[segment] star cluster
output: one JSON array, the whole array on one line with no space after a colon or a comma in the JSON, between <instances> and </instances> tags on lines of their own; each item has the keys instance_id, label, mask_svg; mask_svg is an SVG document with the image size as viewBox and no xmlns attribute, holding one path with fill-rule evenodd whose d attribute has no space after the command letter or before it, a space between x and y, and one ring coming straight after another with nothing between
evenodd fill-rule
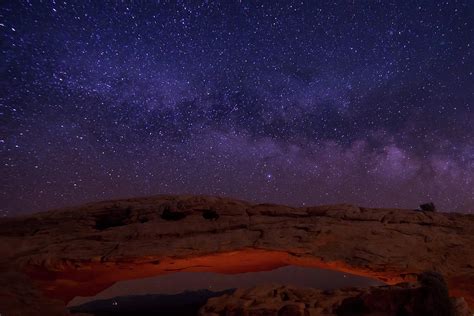
<instances>
[{"instance_id":1,"label":"star cluster","mask_svg":"<svg viewBox=\"0 0 474 316\"><path fill-rule=\"evenodd\" d=\"M472 57L474 9L473 1L284 1L121 1L31 1L5 2L0 7L1 62L0 97L1 207L3 214L17 214L105 199L165 193L185 193L222 195L251 200L300 205L347 202L370 206L416 208L421 202L434 201L442 210L472 212L474 208L474 62Z\"/></svg>"}]
</instances>

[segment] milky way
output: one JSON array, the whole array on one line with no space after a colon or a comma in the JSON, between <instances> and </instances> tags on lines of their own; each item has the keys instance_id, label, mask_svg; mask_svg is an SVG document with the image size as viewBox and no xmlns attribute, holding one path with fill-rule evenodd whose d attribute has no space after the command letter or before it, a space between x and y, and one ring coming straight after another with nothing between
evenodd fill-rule
<instances>
[{"instance_id":1,"label":"milky way","mask_svg":"<svg viewBox=\"0 0 474 316\"><path fill-rule=\"evenodd\" d=\"M106 1L5 1L0 8L1 55L0 81L1 214L17 214L113 198L169 193L214 194L250 200L300 205L347 202L367 206L416 208L422 202L432 201L444 211L474 211L474 62L472 58L474 9L473 1L357 1L322 3L318 1L290 2L258 2L241 0L212 2Z\"/></svg>"}]
</instances>

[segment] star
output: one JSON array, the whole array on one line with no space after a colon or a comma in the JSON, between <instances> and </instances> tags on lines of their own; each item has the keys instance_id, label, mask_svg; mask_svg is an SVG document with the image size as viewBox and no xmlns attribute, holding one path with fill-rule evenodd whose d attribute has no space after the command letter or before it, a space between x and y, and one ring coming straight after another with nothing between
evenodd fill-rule
<instances>
[{"instance_id":1,"label":"star","mask_svg":"<svg viewBox=\"0 0 474 316\"><path fill-rule=\"evenodd\" d=\"M344 3L300 1L265 3L208 1L201 3L145 2L125 4L107 1L91 5L85 2L5 2L0 5L2 54L0 96L1 206L10 216L118 197L189 193L226 195L252 201L300 205L324 204L345 202L367 206L417 208L420 203L433 201L440 210L470 212L474 211L474 195L471 188L474 177L474 120L472 74L472 39L471 2L462 1L418 4L410 2L354 3L348 8Z\"/></svg>"}]
</instances>

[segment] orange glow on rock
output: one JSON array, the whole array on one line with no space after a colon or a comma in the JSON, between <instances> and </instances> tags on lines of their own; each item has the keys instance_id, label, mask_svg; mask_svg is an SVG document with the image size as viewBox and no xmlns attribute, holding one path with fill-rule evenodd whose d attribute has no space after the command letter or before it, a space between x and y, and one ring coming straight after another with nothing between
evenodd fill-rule
<instances>
[{"instance_id":1,"label":"orange glow on rock","mask_svg":"<svg viewBox=\"0 0 474 316\"><path fill-rule=\"evenodd\" d=\"M204 272L213 272L229 274L262 271L266 271L288 265L294 265L335 270L380 280L388 284L394 284L399 282L412 280L416 273L405 273L401 275L399 271L375 271L368 269L352 267L343 262L337 261L327 261L312 257L305 257L294 255L289 252L254 249L245 249L237 251L226 252L188 258L132 258L126 261L114 262L106 262L92 261L80 263L65 263L55 271L49 271L33 266L26 267L25 271L43 291L47 297L60 299L66 303L76 296L93 296L119 281L149 277L181 271ZM471 292L473 287L471 280L458 278L446 280L451 288L451 295L463 296L470 306L474 306L474 297Z\"/></svg>"}]
</instances>

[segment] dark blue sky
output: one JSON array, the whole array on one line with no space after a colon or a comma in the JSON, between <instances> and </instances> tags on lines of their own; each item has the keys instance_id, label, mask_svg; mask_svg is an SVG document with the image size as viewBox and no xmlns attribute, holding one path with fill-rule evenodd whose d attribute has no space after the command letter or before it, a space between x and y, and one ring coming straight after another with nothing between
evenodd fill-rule
<instances>
[{"instance_id":1,"label":"dark blue sky","mask_svg":"<svg viewBox=\"0 0 474 316\"><path fill-rule=\"evenodd\" d=\"M296 205L347 202L372 206L417 207L419 203L432 200L445 211L474 211L474 84L472 51L474 7L472 1L258 2L241 0L216 2L134 1L6 1L0 6L1 62L0 102L1 208L3 213L16 214L111 198L164 193L196 193L225 195L258 201L269 201Z\"/></svg>"}]
</instances>

